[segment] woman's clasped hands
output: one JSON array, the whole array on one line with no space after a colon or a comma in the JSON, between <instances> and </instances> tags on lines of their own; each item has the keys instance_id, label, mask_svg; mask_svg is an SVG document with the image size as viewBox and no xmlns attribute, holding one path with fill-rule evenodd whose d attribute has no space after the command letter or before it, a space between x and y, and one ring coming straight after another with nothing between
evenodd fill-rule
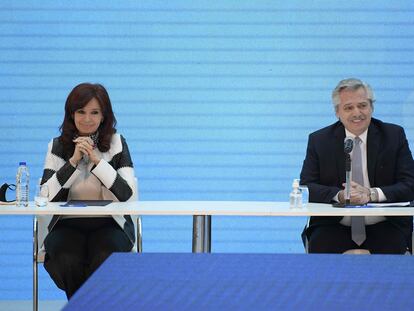
<instances>
[{"instance_id":1,"label":"woman's clasped hands","mask_svg":"<svg viewBox=\"0 0 414 311\"><path fill-rule=\"evenodd\" d=\"M96 152L96 147L92 139L88 136L80 136L73 140L75 144L75 148L74 152L72 156L69 160L72 165L72 166L76 167L85 155L86 156L90 159L88 160L96 165L97 165L101 159Z\"/></svg>"}]
</instances>

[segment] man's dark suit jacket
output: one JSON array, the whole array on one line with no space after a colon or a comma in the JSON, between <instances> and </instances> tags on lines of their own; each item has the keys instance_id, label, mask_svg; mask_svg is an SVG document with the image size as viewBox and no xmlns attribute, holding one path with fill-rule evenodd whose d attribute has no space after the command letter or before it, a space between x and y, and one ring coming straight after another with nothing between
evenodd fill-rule
<instances>
[{"instance_id":1,"label":"man's dark suit jacket","mask_svg":"<svg viewBox=\"0 0 414 311\"><path fill-rule=\"evenodd\" d=\"M380 187L389 202L414 201L414 163L403 128L393 124L385 123L372 117L367 136L367 159L368 175L371 187ZM301 184L308 185L310 202L331 203L336 194L344 187L342 185L345 181L345 155L343 150L344 146L345 129L342 123L339 121L309 135L307 151L300 176ZM407 243L410 244L413 227L413 217L401 216L385 217L403 232L407 239ZM310 233L313 227L323 224L339 223L342 218L334 216L330 217L317 216L311 218L306 234Z\"/></svg>"}]
</instances>

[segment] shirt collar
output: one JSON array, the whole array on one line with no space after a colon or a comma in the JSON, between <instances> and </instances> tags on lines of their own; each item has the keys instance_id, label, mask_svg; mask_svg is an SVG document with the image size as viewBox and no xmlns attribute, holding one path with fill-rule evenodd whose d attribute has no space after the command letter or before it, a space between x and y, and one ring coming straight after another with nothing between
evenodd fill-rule
<instances>
[{"instance_id":1,"label":"shirt collar","mask_svg":"<svg viewBox=\"0 0 414 311\"><path fill-rule=\"evenodd\" d=\"M367 139L367 135L368 129L366 130L360 135L358 137L361 139L362 143L366 143ZM345 128L345 131L346 137L352 137L353 139L357 136L355 134L354 136L354 134L350 132Z\"/></svg>"}]
</instances>

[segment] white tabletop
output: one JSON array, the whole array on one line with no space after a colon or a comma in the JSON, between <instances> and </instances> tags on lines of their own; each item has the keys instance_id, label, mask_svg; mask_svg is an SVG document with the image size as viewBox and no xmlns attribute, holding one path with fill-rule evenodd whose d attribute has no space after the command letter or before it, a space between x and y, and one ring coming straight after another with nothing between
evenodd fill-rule
<instances>
[{"instance_id":1,"label":"white tabletop","mask_svg":"<svg viewBox=\"0 0 414 311\"><path fill-rule=\"evenodd\" d=\"M50 215L54 214L67 215L123 215L127 214L144 215L217 215L240 216L382 216L410 216L414 215L414 208L408 207L356 208L337 208L333 207L329 204L311 203L305 208L299 209L290 209L288 202L235 201L137 201L133 202L115 202L105 206L69 207L62 207L62 202L49 203L46 207L36 207L32 201L27 208L11 205L0 205L0 214L7 215Z\"/></svg>"}]
</instances>

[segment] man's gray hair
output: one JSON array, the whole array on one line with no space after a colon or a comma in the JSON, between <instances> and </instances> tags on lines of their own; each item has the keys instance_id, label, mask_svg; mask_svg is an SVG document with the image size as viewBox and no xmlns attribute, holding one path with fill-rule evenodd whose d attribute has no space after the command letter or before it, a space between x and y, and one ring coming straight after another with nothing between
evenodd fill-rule
<instances>
[{"instance_id":1,"label":"man's gray hair","mask_svg":"<svg viewBox=\"0 0 414 311\"><path fill-rule=\"evenodd\" d=\"M346 90L356 91L360 88L363 88L366 92L368 98L370 102L371 107L373 110L373 104L375 101L375 99L373 91L369 84L368 84L361 80L354 78L350 78L342 80L341 80L335 88L332 93L332 99L335 111L336 112L338 111L338 107L340 103L340 99L339 96L341 91Z\"/></svg>"}]
</instances>

